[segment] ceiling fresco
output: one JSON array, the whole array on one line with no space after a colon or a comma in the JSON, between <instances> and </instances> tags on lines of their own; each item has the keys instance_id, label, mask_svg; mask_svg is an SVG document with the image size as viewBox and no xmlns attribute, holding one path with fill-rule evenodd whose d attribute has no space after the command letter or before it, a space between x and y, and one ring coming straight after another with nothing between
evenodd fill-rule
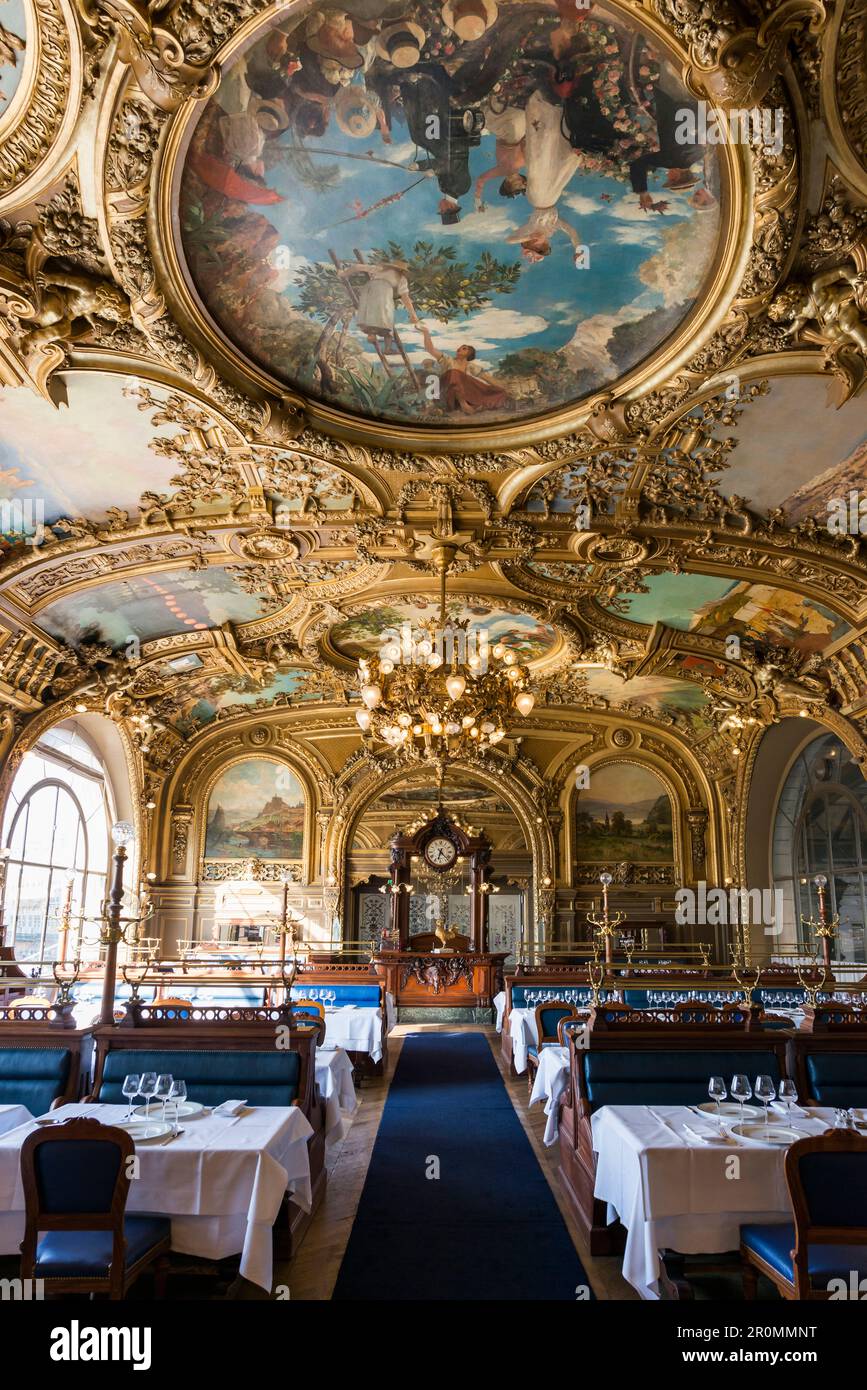
<instances>
[{"instance_id":1,"label":"ceiling fresco","mask_svg":"<svg viewBox=\"0 0 867 1390\"><path fill-rule=\"evenodd\" d=\"M187 151L179 190L183 253L200 297L229 340L282 381L337 407L371 418L426 424L512 421L579 400L629 371L667 339L687 317L715 260L721 220L719 158L710 145L677 143L677 113L691 100L666 50L618 10L553 3L471 4L354 0L342 11L308 6L259 33L225 65L222 82L198 121Z\"/></svg>"},{"instance_id":2,"label":"ceiling fresco","mask_svg":"<svg viewBox=\"0 0 867 1390\"><path fill-rule=\"evenodd\" d=\"M810 517L825 520L834 498L848 501L850 490L863 489L867 476L867 406L861 399L849 409L838 408L836 383L820 377L798 375L771 381L767 393L750 405L748 422L734 432L737 441L722 481L725 491L745 495L756 512L764 513L782 506L790 523L799 523Z\"/></svg>"},{"instance_id":3,"label":"ceiling fresco","mask_svg":"<svg viewBox=\"0 0 867 1390\"><path fill-rule=\"evenodd\" d=\"M74 646L91 642L106 642L117 648L124 648L133 637L143 642L166 635L205 631L226 622L243 623L262 617L267 605L260 596L245 592L225 567L215 566L201 571L179 569L142 575L108 584L60 599L39 612L36 622L47 633Z\"/></svg>"},{"instance_id":4,"label":"ceiling fresco","mask_svg":"<svg viewBox=\"0 0 867 1390\"><path fill-rule=\"evenodd\" d=\"M683 0L352 0L347 8L299 0L277 7L254 0L158 7L122 0L137 41L114 3L62 4L68 27L62 91L45 98L50 45L36 42L31 0L1 0L0 27L0 793L15 758L70 709L110 718L124 731L144 807L188 780L186 764L237 747L300 758L323 808L338 806L364 778L403 765L366 732L355 663L379 651L384 633L438 622L440 573L446 572L447 615L528 662L533 709L483 756L498 776L520 778L530 806L562 805L565 770L612 752L690 763L690 806L715 805L731 836L751 741L790 716L809 715L867 754L867 290L867 87L849 56L867 48L867 11L853 0L785 6L726 0L726 22ZM780 114L780 138L730 129L725 141L675 130L702 100L728 116L755 106ZM272 793L256 783L227 835L233 855ZM436 779L428 766L392 803L420 807ZM453 782L456 809L480 796L475 762ZM848 502L843 530L828 527L833 499ZM714 861L732 867L735 838Z\"/></svg>"},{"instance_id":5,"label":"ceiling fresco","mask_svg":"<svg viewBox=\"0 0 867 1390\"><path fill-rule=\"evenodd\" d=\"M170 440L177 432L171 424L154 425L131 393L131 384L122 377L90 372L65 373L62 379L67 403L59 407L26 392L0 393L0 502L19 503L32 510L37 502L42 523L48 525L63 517L103 518L110 506L134 512L143 493L168 491L179 463L154 451L154 440ZM155 399L163 401L166 393L157 393Z\"/></svg>"},{"instance_id":6,"label":"ceiling fresco","mask_svg":"<svg viewBox=\"0 0 867 1390\"><path fill-rule=\"evenodd\" d=\"M465 604L449 603L447 610L449 622L455 625L469 623L469 630L478 634L477 641L487 640L490 646L500 642L518 655L522 662L537 662L552 654L561 643L556 629L527 614L490 607L480 603ZM428 603L416 602L368 609L337 625L330 632L331 643L340 654L354 661L379 653L383 642L399 641L402 625L409 624L417 639L422 623L438 620L440 602L432 597Z\"/></svg>"}]
</instances>

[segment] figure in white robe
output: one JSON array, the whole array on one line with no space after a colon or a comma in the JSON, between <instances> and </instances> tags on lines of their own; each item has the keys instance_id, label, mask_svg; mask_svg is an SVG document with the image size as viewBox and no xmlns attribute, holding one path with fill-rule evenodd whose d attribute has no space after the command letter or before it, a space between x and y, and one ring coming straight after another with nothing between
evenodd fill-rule
<instances>
[{"instance_id":1,"label":"figure in white robe","mask_svg":"<svg viewBox=\"0 0 867 1390\"><path fill-rule=\"evenodd\" d=\"M526 178L524 191L533 211L527 222L506 239L511 243L520 244L525 258L534 264L550 253L552 236L559 231L569 238L578 257L580 242L577 230L560 217L557 204L579 166L580 158L561 131L562 107L546 101L538 90L531 95L526 108L526 129L524 139Z\"/></svg>"},{"instance_id":2,"label":"figure in white robe","mask_svg":"<svg viewBox=\"0 0 867 1390\"><path fill-rule=\"evenodd\" d=\"M340 268L339 275L345 278L364 275L364 282L357 290L356 324L372 343L380 340L386 350L393 344L396 305L402 302L413 323L417 322L417 315L411 299L405 262L388 262L374 263L356 262Z\"/></svg>"}]
</instances>

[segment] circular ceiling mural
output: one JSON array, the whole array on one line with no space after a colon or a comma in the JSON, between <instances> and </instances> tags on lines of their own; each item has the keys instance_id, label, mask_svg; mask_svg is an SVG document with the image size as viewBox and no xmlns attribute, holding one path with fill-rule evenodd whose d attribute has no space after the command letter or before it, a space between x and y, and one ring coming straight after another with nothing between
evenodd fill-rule
<instances>
[{"instance_id":1,"label":"circular ceiling mural","mask_svg":"<svg viewBox=\"0 0 867 1390\"><path fill-rule=\"evenodd\" d=\"M179 223L188 272L204 305L230 342L284 383L325 404L376 420L437 427L517 421L580 401L650 357L687 317L716 258L720 229L720 173L717 152L698 143L684 116L696 109L663 49L616 8L565 0L497 4L494 0L352 0L346 9L299 6L262 29L225 61L222 82L198 120L186 151L180 185Z\"/></svg>"}]
</instances>

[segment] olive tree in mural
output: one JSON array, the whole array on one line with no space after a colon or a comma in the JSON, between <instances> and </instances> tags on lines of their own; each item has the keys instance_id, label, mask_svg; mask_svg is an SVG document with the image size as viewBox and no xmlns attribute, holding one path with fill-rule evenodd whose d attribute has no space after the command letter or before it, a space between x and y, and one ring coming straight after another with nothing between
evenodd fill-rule
<instances>
[{"instance_id":1,"label":"olive tree in mural","mask_svg":"<svg viewBox=\"0 0 867 1390\"><path fill-rule=\"evenodd\" d=\"M264 860L301 860L303 848L305 804L303 788L292 772L283 763L265 759L251 759L231 767L218 780L212 790L208 804L205 859L242 859L254 856Z\"/></svg>"},{"instance_id":2,"label":"olive tree in mural","mask_svg":"<svg viewBox=\"0 0 867 1390\"><path fill-rule=\"evenodd\" d=\"M674 856L671 799L661 780L649 769L626 763L613 763L591 772L590 787L578 793L576 816L576 859L580 862L614 861L632 863L671 863Z\"/></svg>"}]
</instances>

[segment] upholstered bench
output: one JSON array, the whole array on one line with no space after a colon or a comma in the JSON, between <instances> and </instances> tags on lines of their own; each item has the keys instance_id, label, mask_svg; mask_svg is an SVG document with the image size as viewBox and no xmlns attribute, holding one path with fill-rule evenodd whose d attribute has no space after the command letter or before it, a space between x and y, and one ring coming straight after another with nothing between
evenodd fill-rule
<instances>
[{"instance_id":1,"label":"upholstered bench","mask_svg":"<svg viewBox=\"0 0 867 1390\"><path fill-rule=\"evenodd\" d=\"M773 1049L733 1050L682 1048L669 1050L589 1050L576 1054L580 1068L578 1079L579 1091L593 1112L604 1105L679 1104L693 1105L707 1100L709 1077L719 1074L728 1080L734 1073L745 1072L752 1080L758 1074L769 1074L777 1084L781 1078L778 1056Z\"/></svg>"},{"instance_id":2,"label":"upholstered bench","mask_svg":"<svg viewBox=\"0 0 867 1390\"><path fill-rule=\"evenodd\" d=\"M381 991L379 985L373 984L303 984L293 987L291 993L292 999L307 999L331 1003L337 1008L350 1004L360 1007L377 1008L381 1006Z\"/></svg>"},{"instance_id":3,"label":"upholstered bench","mask_svg":"<svg viewBox=\"0 0 867 1390\"><path fill-rule=\"evenodd\" d=\"M68 1094L71 1080L72 1054L69 1049L58 1047L0 1047L0 1104L20 1104L36 1117L49 1110L56 1101L73 1098Z\"/></svg>"},{"instance_id":4,"label":"upholstered bench","mask_svg":"<svg viewBox=\"0 0 867 1390\"><path fill-rule=\"evenodd\" d=\"M840 1045L840 1050L810 1051L806 1045L803 1054L803 1078L802 1087L806 1092L804 1099L822 1106L862 1107L867 1105L867 1046L858 1051Z\"/></svg>"},{"instance_id":5,"label":"upholstered bench","mask_svg":"<svg viewBox=\"0 0 867 1390\"><path fill-rule=\"evenodd\" d=\"M186 1081L188 1099L210 1106L215 1106L230 1098L243 1098L252 1106L288 1106L297 1101L300 1075L300 1056L294 1051L246 1051L177 1049L164 1051L111 1049L107 1052L95 1099L107 1103L125 1103L122 1086L125 1075L147 1072L166 1073Z\"/></svg>"}]
</instances>

